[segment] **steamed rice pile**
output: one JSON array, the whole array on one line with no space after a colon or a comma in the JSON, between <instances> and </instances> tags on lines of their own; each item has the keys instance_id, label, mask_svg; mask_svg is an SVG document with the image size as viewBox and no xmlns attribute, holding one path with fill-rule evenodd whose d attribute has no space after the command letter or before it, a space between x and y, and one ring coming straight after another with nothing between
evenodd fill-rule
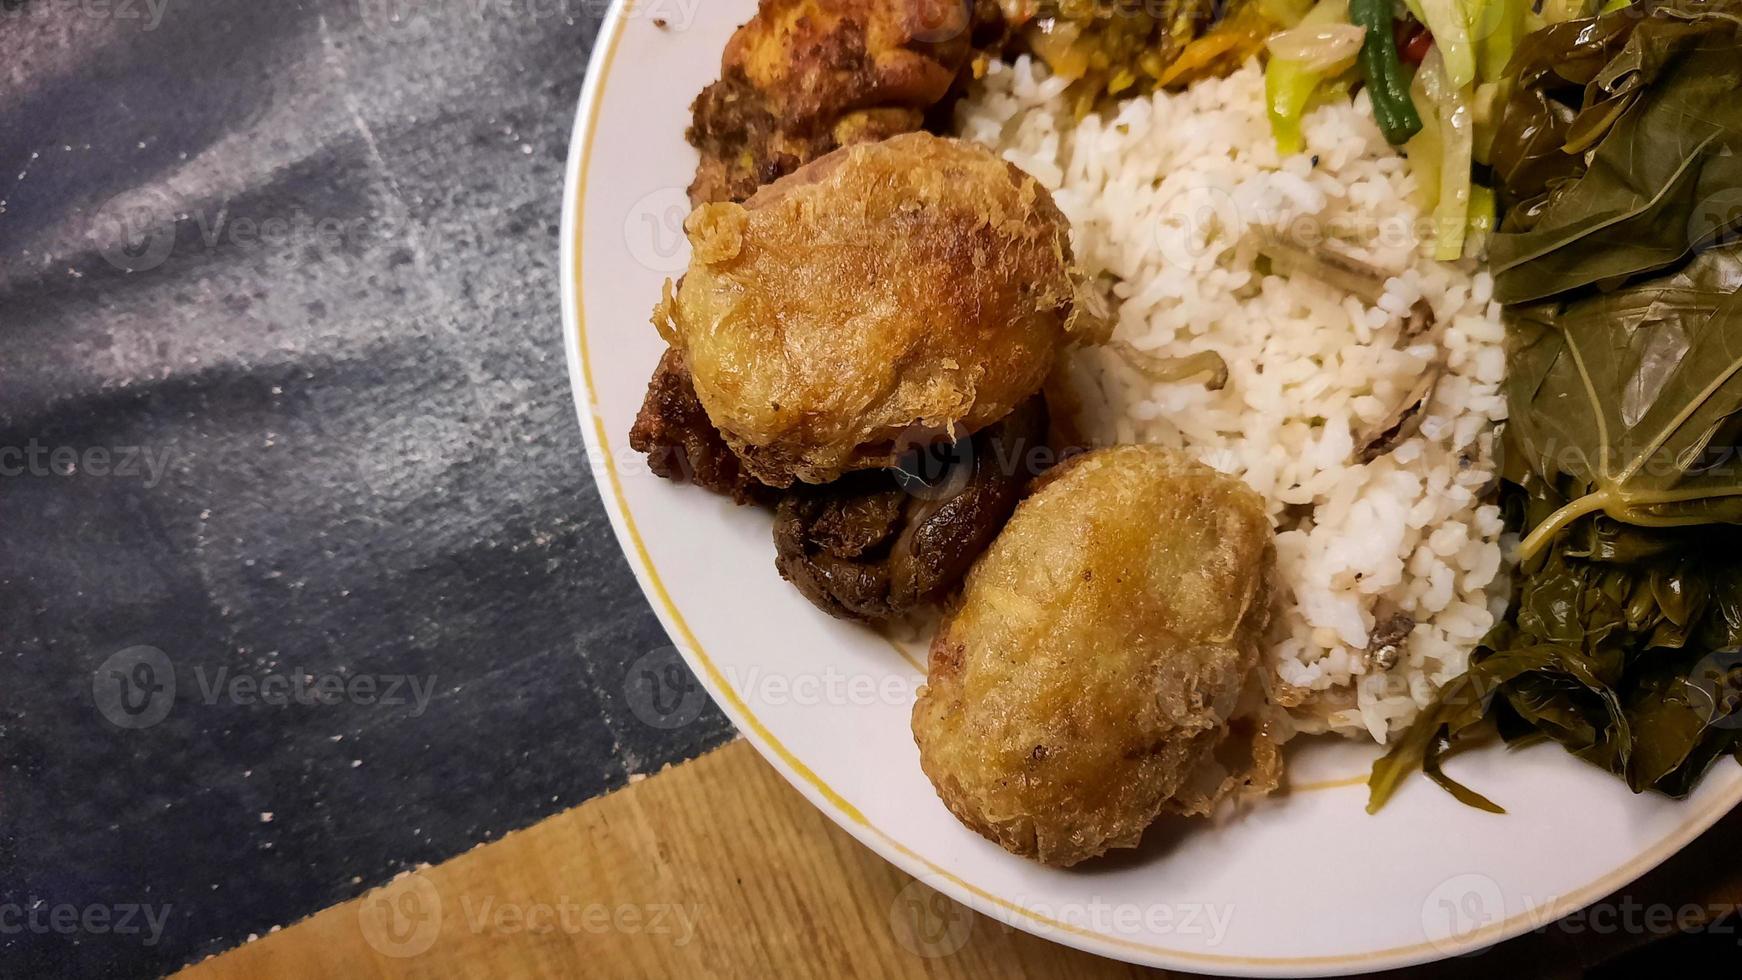
<instances>
[{"instance_id":1,"label":"steamed rice pile","mask_svg":"<svg viewBox=\"0 0 1742 980\"><path fill-rule=\"evenodd\" d=\"M1085 422L1096 442L1150 442L1181 448L1248 483L1267 498L1278 532L1279 599L1268 643L1274 697L1293 708L1300 728L1369 735L1380 742L1409 722L1440 685L1464 670L1469 651L1503 609L1501 517L1482 497L1493 476L1493 423L1504 417L1502 328L1487 273L1434 261L1423 244L1424 225L1404 162L1378 133L1365 94L1316 109L1305 121L1306 153L1279 160L1265 115L1263 77L1256 64L1181 92L1129 99L1111 116L1075 120L1060 96L1065 84L1026 59L994 66L958 111L959 135L990 145L1047 186L1072 222L1078 259L1089 271L1115 276L1119 316L1115 339L1165 357L1215 349L1231 368L1227 386L1212 392L1199 380L1153 383L1112 349L1084 354ZM1376 307L1309 277L1264 275L1257 244L1266 230L1306 246L1327 236L1392 277ZM1390 417L1438 353L1432 341L1395 349L1405 312L1424 297L1437 315L1446 365L1417 434L1369 464L1358 461L1356 438ZM1376 627L1400 613L1416 622L1388 670L1367 653Z\"/></svg>"}]
</instances>

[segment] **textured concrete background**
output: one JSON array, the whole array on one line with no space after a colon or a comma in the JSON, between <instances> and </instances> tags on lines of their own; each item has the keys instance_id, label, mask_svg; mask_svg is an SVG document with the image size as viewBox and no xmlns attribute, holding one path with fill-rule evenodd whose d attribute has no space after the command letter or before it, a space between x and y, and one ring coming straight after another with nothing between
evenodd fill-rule
<instances>
[{"instance_id":1,"label":"textured concrete background","mask_svg":"<svg viewBox=\"0 0 1742 980\"><path fill-rule=\"evenodd\" d=\"M649 719L632 686L667 642L618 553L588 473L561 356L556 264L562 173L572 116L603 0L0 0L0 431L0 975L153 976L354 895L416 863L438 861L731 737L719 714Z\"/></svg>"}]
</instances>

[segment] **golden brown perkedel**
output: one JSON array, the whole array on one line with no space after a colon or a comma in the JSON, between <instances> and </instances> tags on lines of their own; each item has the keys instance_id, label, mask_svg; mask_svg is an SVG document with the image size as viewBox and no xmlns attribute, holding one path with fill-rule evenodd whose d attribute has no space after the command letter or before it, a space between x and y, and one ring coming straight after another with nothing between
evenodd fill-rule
<instances>
[{"instance_id":1,"label":"golden brown perkedel","mask_svg":"<svg viewBox=\"0 0 1742 980\"><path fill-rule=\"evenodd\" d=\"M685 222L694 255L680 286L668 286L653 318L664 338L684 353L697 395L707 414L752 475L770 486L828 482L848 471L890 465L913 446L959 439L997 421L1040 389L1059 352L1074 340L1102 338L1107 323L1089 311L1085 287L1073 268L1068 223L1039 183L978 145L916 133L839 150L768 186L743 203L703 204Z\"/></svg>"},{"instance_id":2,"label":"golden brown perkedel","mask_svg":"<svg viewBox=\"0 0 1742 980\"><path fill-rule=\"evenodd\" d=\"M1044 476L1045 486L1024 502L968 575L960 598L933 641L927 680L911 715L922 766L948 808L966 825L1014 853L1062 867L1138 841L1145 828L1162 812L1208 814L1218 799L1241 787L1267 791L1276 785L1280 764L1264 736L1230 739L1231 721L1263 701L1254 673L1266 618L1275 547L1263 500L1242 482L1166 449L1124 445L1079 456Z\"/></svg>"}]
</instances>

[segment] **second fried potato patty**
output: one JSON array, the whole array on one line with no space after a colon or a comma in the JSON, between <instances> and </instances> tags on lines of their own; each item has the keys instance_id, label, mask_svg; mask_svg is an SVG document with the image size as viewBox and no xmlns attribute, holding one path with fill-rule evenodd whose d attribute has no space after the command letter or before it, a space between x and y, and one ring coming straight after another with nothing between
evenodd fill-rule
<instances>
[{"instance_id":1,"label":"second fried potato patty","mask_svg":"<svg viewBox=\"0 0 1742 980\"><path fill-rule=\"evenodd\" d=\"M1261 498L1244 483L1166 449L1123 445L1076 457L1022 504L968 576L959 602L939 629L911 722L924 769L947 807L968 826L1013 852L1062 867L1136 841L1216 750L1259 655L1274 556L1272 529Z\"/></svg>"}]
</instances>

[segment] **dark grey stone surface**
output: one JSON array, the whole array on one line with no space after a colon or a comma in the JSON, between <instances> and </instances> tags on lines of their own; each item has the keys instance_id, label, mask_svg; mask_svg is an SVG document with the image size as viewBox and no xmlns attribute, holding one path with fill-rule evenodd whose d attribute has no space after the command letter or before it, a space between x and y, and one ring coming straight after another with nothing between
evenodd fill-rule
<instances>
[{"instance_id":1,"label":"dark grey stone surface","mask_svg":"<svg viewBox=\"0 0 1742 980\"><path fill-rule=\"evenodd\" d=\"M0 0L0 425L0 976L154 976L345 899L419 862L436 862L730 738L717 711L672 729L643 723L626 698L631 663L667 643L618 552L588 472L561 356L556 264L562 174L572 116L602 4L593 0Z\"/></svg>"}]
</instances>

